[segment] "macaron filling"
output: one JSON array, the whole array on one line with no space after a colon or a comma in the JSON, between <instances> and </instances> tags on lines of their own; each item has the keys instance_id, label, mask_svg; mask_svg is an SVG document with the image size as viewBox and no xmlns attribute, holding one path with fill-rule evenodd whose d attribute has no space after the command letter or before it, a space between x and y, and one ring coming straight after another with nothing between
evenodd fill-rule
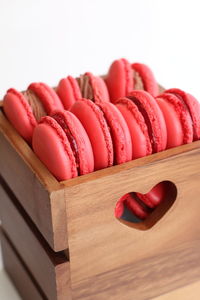
<instances>
[{"instance_id":1,"label":"macaron filling","mask_svg":"<svg viewBox=\"0 0 200 300\"><path fill-rule=\"evenodd\" d=\"M89 99L93 101L94 102L95 102L93 89L91 84L89 76L85 75L81 75L80 77L76 79L79 85L81 92L83 98Z\"/></svg>"},{"instance_id":2,"label":"macaron filling","mask_svg":"<svg viewBox=\"0 0 200 300\"><path fill-rule=\"evenodd\" d=\"M44 107L42 103L35 93L34 92L30 90L27 90L21 93L25 96L24 97L30 106L32 110L34 116L37 121L39 121L42 117L47 115L47 112L46 112Z\"/></svg>"},{"instance_id":3,"label":"macaron filling","mask_svg":"<svg viewBox=\"0 0 200 300\"><path fill-rule=\"evenodd\" d=\"M134 88L136 90L145 90L144 84L140 75L137 71L133 70L132 69L133 74Z\"/></svg>"},{"instance_id":4,"label":"macaron filling","mask_svg":"<svg viewBox=\"0 0 200 300\"><path fill-rule=\"evenodd\" d=\"M52 117L54 118L63 130L64 131L69 142L73 153L75 158L77 170L79 175L80 175L80 160L79 156L78 147L76 141L71 132L69 127L65 122L61 115L54 114Z\"/></svg>"},{"instance_id":5,"label":"macaron filling","mask_svg":"<svg viewBox=\"0 0 200 300\"><path fill-rule=\"evenodd\" d=\"M141 102L136 98L132 96L130 96L129 99L133 101L142 115L145 121L147 127L150 140L152 147L152 153L158 152L157 151L157 146L156 137L155 137L151 123L151 121L148 114L146 110L143 106Z\"/></svg>"}]
</instances>

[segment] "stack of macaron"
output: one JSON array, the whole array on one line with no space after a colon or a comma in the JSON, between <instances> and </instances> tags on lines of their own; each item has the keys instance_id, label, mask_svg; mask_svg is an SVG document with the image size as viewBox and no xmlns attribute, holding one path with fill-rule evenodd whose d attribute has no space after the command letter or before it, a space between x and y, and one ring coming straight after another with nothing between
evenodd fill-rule
<instances>
[{"instance_id":1,"label":"stack of macaron","mask_svg":"<svg viewBox=\"0 0 200 300\"><path fill-rule=\"evenodd\" d=\"M200 104L193 96L178 89L172 89L165 91L161 91L150 68L143 64L136 63L132 64L123 58L113 62L106 76L102 78L88 72L78 78L70 76L61 80L55 90L43 83L32 83L25 92L19 92L14 89L9 89L4 98L4 111L7 117L22 137L32 146L35 153L55 177L60 181L64 180L122 163L200 139ZM151 212L162 202L166 194L166 187L162 182L145 195L138 193L131 193L124 196L118 201L115 212L116 217L120 218L123 214L125 207L141 220L146 219Z\"/></svg>"}]
</instances>

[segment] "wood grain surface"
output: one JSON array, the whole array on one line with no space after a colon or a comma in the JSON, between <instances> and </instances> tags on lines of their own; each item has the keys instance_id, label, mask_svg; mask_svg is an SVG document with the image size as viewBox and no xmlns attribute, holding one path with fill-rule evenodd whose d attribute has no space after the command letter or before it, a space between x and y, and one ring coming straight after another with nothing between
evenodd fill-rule
<instances>
[{"instance_id":1,"label":"wood grain surface","mask_svg":"<svg viewBox=\"0 0 200 300\"><path fill-rule=\"evenodd\" d=\"M21 297L25 300L47 300L47 298L41 290L30 273L29 272L26 267L23 263L20 257L8 239L3 232L1 228L0 230L0 236L2 252L4 266L7 272L15 286L19 292Z\"/></svg>"},{"instance_id":2,"label":"wood grain surface","mask_svg":"<svg viewBox=\"0 0 200 300\"><path fill-rule=\"evenodd\" d=\"M168 293L157 297L150 300L199 300L200 298L200 281L198 281L178 289Z\"/></svg>"},{"instance_id":3,"label":"wood grain surface","mask_svg":"<svg viewBox=\"0 0 200 300\"><path fill-rule=\"evenodd\" d=\"M91 180L87 180L85 176L77 178L77 182L65 182L66 187L65 194L67 206L68 239L70 255L72 289L74 299L113 299L117 294L119 299L130 299L133 295L136 300L148 299L147 294L153 297L162 292L166 292L177 287L184 285L188 282L197 280L200 276L200 264L198 264L200 247L199 241L200 237L199 214L200 204L199 200L200 194L200 141L192 144L175 148L119 166L116 174L112 168L104 170ZM125 193L135 191L146 193L157 183L166 180L173 182L176 186L178 192L176 201L169 210L153 228L141 231L121 223L114 216L114 208L117 200ZM153 274L148 273L154 264ZM157 279L158 273L162 280ZM183 257L179 262L178 257Z\"/></svg>"},{"instance_id":4,"label":"wood grain surface","mask_svg":"<svg viewBox=\"0 0 200 300\"><path fill-rule=\"evenodd\" d=\"M15 248L23 259L24 262L43 291L46 296L49 300L71 300L70 284L69 263L68 258L64 252L54 253L38 231L34 226L33 222L28 218L25 212L18 203L15 197L3 181L1 181L0 192L0 219L1 219L3 228L11 240Z\"/></svg>"}]
</instances>

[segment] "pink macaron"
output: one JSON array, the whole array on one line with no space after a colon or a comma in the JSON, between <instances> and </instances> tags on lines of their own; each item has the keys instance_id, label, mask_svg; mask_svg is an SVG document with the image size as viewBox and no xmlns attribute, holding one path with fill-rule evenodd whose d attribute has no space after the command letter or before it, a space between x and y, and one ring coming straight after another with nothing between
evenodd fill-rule
<instances>
[{"instance_id":1,"label":"pink macaron","mask_svg":"<svg viewBox=\"0 0 200 300\"><path fill-rule=\"evenodd\" d=\"M104 81L101 77L95 76L91 73L90 72L86 72L85 74L77 78L76 79L70 76L61 80L58 85L57 90L57 92L65 108L65 109L69 110L74 103L80 99L83 98L89 99L96 103L100 103L106 101L106 102L110 101L108 92L107 87Z\"/></svg>"},{"instance_id":2,"label":"pink macaron","mask_svg":"<svg viewBox=\"0 0 200 300\"><path fill-rule=\"evenodd\" d=\"M126 59L122 58L114 61L110 67L107 75L105 79L108 89L111 101L114 102L119 98L128 96L131 91L135 89L138 90L144 90L148 92L153 96L157 96L159 91L158 85L152 72L149 67L145 65L140 63L136 63L131 65Z\"/></svg>"},{"instance_id":3,"label":"pink macaron","mask_svg":"<svg viewBox=\"0 0 200 300\"><path fill-rule=\"evenodd\" d=\"M93 102L87 99L82 99L75 102L70 111L79 119L86 131L89 137L92 146L94 157L94 169L97 170L108 167L113 165L114 156L113 149L113 144L109 128L103 113L101 109Z\"/></svg>"},{"instance_id":4,"label":"pink macaron","mask_svg":"<svg viewBox=\"0 0 200 300\"><path fill-rule=\"evenodd\" d=\"M63 109L63 105L54 90L47 85L43 83L34 83L29 86L27 90L23 92L19 92L14 89L9 89L4 97L3 105L4 111L6 115L12 124L21 136L27 141L31 143L34 128L40 119L44 116L51 113L54 109Z\"/></svg>"},{"instance_id":5,"label":"pink macaron","mask_svg":"<svg viewBox=\"0 0 200 300\"><path fill-rule=\"evenodd\" d=\"M124 117L126 121L130 131L132 140L133 154L132 159L142 157L160 151L165 150L167 142L167 133L165 121L162 112L159 107L155 99L148 93L144 91L132 91L128 98L121 98L116 102L116 106L120 111Z\"/></svg>"},{"instance_id":6,"label":"pink macaron","mask_svg":"<svg viewBox=\"0 0 200 300\"><path fill-rule=\"evenodd\" d=\"M65 109L68 110L69 110L74 103L75 102L82 98L81 91L78 84L77 80L71 76L68 76L68 77L61 79L56 90L57 93L62 102Z\"/></svg>"},{"instance_id":7,"label":"pink macaron","mask_svg":"<svg viewBox=\"0 0 200 300\"><path fill-rule=\"evenodd\" d=\"M195 97L179 89L175 88L167 90L164 92L172 94L178 97L185 105L190 115L192 121L193 133L193 141L199 140L200 138L200 104Z\"/></svg>"},{"instance_id":8,"label":"pink macaron","mask_svg":"<svg viewBox=\"0 0 200 300\"><path fill-rule=\"evenodd\" d=\"M147 65L140 63L133 63L132 66L132 68L134 75L133 74L134 80L134 89L138 90L144 90L151 94L154 98L155 97L159 94L159 87L157 83L154 75L152 71Z\"/></svg>"},{"instance_id":9,"label":"pink macaron","mask_svg":"<svg viewBox=\"0 0 200 300\"><path fill-rule=\"evenodd\" d=\"M129 193L127 194L126 194L122 197L120 199L117 203L115 209L115 215L117 218L121 218L124 213L124 205L131 211L135 214L133 215L139 218L139 220L143 220L147 218L147 217L151 211L151 208L148 206L142 201L140 199L137 195L136 193Z\"/></svg>"},{"instance_id":10,"label":"pink macaron","mask_svg":"<svg viewBox=\"0 0 200 300\"><path fill-rule=\"evenodd\" d=\"M172 93L165 92L157 97L156 99L159 106L162 111L164 116L167 129L167 148L170 148L182 145L183 144L189 143L193 141L193 125L191 116L188 109L183 101L178 97Z\"/></svg>"},{"instance_id":11,"label":"pink macaron","mask_svg":"<svg viewBox=\"0 0 200 300\"><path fill-rule=\"evenodd\" d=\"M115 105L109 102L103 102L98 104L99 107L103 113L104 117L105 118L109 128L113 144L114 154L114 164L120 164L131 160L132 158L132 144L130 132L126 122L120 111L117 109Z\"/></svg>"},{"instance_id":12,"label":"pink macaron","mask_svg":"<svg viewBox=\"0 0 200 300\"><path fill-rule=\"evenodd\" d=\"M90 141L86 132L79 120L71 112L62 110L63 111L56 111L50 116L43 117L40 122L35 128L33 134L33 139L32 141L33 149L36 154L58 180L64 180L89 173L94 170L94 157Z\"/></svg>"}]
</instances>

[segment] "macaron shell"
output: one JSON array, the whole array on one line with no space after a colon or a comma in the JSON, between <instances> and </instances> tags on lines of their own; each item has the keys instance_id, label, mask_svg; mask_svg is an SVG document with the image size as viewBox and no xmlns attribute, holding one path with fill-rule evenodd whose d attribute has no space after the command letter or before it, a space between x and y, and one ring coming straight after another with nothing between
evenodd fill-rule
<instances>
[{"instance_id":1,"label":"macaron shell","mask_svg":"<svg viewBox=\"0 0 200 300\"><path fill-rule=\"evenodd\" d=\"M3 106L4 111L7 117L12 124L19 133L27 142L31 143L33 131L35 126L36 126L37 122L33 114L32 110L30 106L23 95L23 94L14 89L9 89L4 97Z\"/></svg>"},{"instance_id":2,"label":"macaron shell","mask_svg":"<svg viewBox=\"0 0 200 300\"><path fill-rule=\"evenodd\" d=\"M98 105L101 109L103 112L109 126L113 143L114 151L114 160L116 164L120 164L131 160L132 158L132 144L131 137L127 124L119 110L118 110L114 104L106 102L103 102Z\"/></svg>"},{"instance_id":3,"label":"macaron shell","mask_svg":"<svg viewBox=\"0 0 200 300\"><path fill-rule=\"evenodd\" d=\"M155 149L153 149L153 152L157 152L162 151L166 149L167 141L167 130L164 117L162 112L156 100L147 92L142 90L138 91L135 90L130 93L128 98L130 98L133 102L138 103L139 103L142 109L143 110L147 113L150 123L151 129L153 133L153 140Z\"/></svg>"},{"instance_id":4,"label":"macaron shell","mask_svg":"<svg viewBox=\"0 0 200 300\"><path fill-rule=\"evenodd\" d=\"M179 98L172 94L168 93L162 93L164 94L160 95L156 98L158 104L162 111L164 116L167 129L167 136L168 134L167 143L167 148L175 147L184 144L192 142L193 138L193 134L192 121L189 113L185 105Z\"/></svg>"},{"instance_id":5,"label":"macaron shell","mask_svg":"<svg viewBox=\"0 0 200 300\"><path fill-rule=\"evenodd\" d=\"M44 106L46 111L47 111L47 114L51 114L55 109L64 109L63 105L61 101L55 91L50 87L44 83L31 83L28 88L29 89L33 91L38 97L41 101Z\"/></svg>"},{"instance_id":6,"label":"macaron shell","mask_svg":"<svg viewBox=\"0 0 200 300\"><path fill-rule=\"evenodd\" d=\"M97 170L108 167L113 165L113 148L112 141L107 123L100 108L91 101L86 99L83 99L76 102L72 107L70 111L79 119L86 131L90 140L92 146L94 157L94 169Z\"/></svg>"},{"instance_id":7,"label":"macaron shell","mask_svg":"<svg viewBox=\"0 0 200 300\"><path fill-rule=\"evenodd\" d=\"M78 154L79 160L79 166L76 166L79 168L80 174L81 175L83 175L92 172L94 169L94 158L91 144L88 136L86 132L78 118L75 115L68 111L62 110L64 111L58 111L53 114L52 117L60 124L58 120L61 119L67 127L69 130L75 141L77 149L76 149Z\"/></svg>"},{"instance_id":8,"label":"macaron shell","mask_svg":"<svg viewBox=\"0 0 200 300\"><path fill-rule=\"evenodd\" d=\"M134 159L148 155L152 153L152 149L148 133L148 130L143 117L139 111L136 105L130 100L126 98L121 98L123 99L119 99L116 103L116 106L119 110L123 116L128 126L132 141L132 159Z\"/></svg>"},{"instance_id":9,"label":"macaron shell","mask_svg":"<svg viewBox=\"0 0 200 300\"><path fill-rule=\"evenodd\" d=\"M195 97L179 89L178 89L175 88L164 91L167 93L171 93L180 98L186 105L188 109L192 119L193 125L193 140L195 141L200 139L200 104Z\"/></svg>"},{"instance_id":10,"label":"macaron shell","mask_svg":"<svg viewBox=\"0 0 200 300\"><path fill-rule=\"evenodd\" d=\"M78 176L75 159L68 140L63 130L53 118L48 116L42 118L41 122L35 128L33 135L32 143L33 149L36 154L39 158L46 166L53 175L59 180L64 180L72 178Z\"/></svg>"},{"instance_id":11,"label":"macaron shell","mask_svg":"<svg viewBox=\"0 0 200 300\"><path fill-rule=\"evenodd\" d=\"M133 63L132 65L132 69L136 71L138 73L142 80L145 90L146 91L150 93L153 97L156 97L159 93L159 88L154 76L153 72L151 70L147 65L139 63Z\"/></svg>"},{"instance_id":12,"label":"macaron shell","mask_svg":"<svg viewBox=\"0 0 200 300\"><path fill-rule=\"evenodd\" d=\"M65 109L68 110L69 110L74 103L75 102L80 99L82 98L81 95L81 93L77 80L71 76L66 77L68 78L61 79L56 90L57 93L62 102Z\"/></svg>"},{"instance_id":13,"label":"macaron shell","mask_svg":"<svg viewBox=\"0 0 200 300\"><path fill-rule=\"evenodd\" d=\"M120 98L123 97L127 96L133 89L134 88L133 83L133 74L132 70L131 65L126 59L121 59L114 61L111 66L105 79L109 93L111 102L113 102L113 103Z\"/></svg>"}]
</instances>

